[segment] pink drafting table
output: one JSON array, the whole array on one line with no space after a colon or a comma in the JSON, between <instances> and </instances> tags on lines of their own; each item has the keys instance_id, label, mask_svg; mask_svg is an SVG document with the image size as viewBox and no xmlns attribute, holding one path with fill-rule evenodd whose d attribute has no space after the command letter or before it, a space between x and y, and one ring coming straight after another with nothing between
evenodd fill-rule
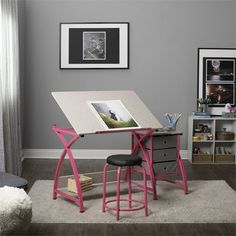
<instances>
[{"instance_id":1,"label":"pink drafting table","mask_svg":"<svg viewBox=\"0 0 236 236\"><path fill-rule=\"evenodd\" d=\"M156 178L155 178L152 166L152 159L145 146L146 142L151 139L154 131L163 127L138 96L132 91L98 91L68 92L53 92L52 95L72 126L72 128L59 128L55 125L51 126L53 130L57 135L64 147L55 172L53 194L53 199L56 199L58 194L79 204L80 212L84 212L83 195L81 189L80 179L71 148L71 146L84 135L95 134L125 132L130 132L134 141L131 150L131 154L134 154L139 151L142 153L143 158L147 164L148 174L150 177L151 183L151 187L147 188L153 193L153 198L157 199L156 186ZM74 174L77 191L77 196L72 196L58 188L58 183L61 166L67 154ZM122 128L118 127L112 127L114 120L123 126ZM65 136L70 136L71 140L66 139Z\"/></svg>"}]
</instances>

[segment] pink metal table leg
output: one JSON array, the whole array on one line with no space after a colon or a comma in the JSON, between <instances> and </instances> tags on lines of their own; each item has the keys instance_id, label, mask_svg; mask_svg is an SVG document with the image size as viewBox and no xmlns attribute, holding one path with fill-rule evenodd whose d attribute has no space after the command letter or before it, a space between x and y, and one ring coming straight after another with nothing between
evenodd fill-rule
<instances>
[{"instance_id":1,"label":"pink metal table leg","mask_svg":"<svg viewBox=\"0 0 236 236\"><path fill-rule=\"evenodd\" d=\"M177 139L178 147L178 163L182 178L183 182L183 188L186 195L188 192L187 176L186 173L183 161L182 161L180 153L180 135L177 136L178 140Z\"/></svg>"},{"instance_id":2,"label":"pink metal table leg","mask_svg":"<svg viewBox=\"0 0 236 236\"><path fill-rule=\"evenodd\" d=\"M84 212L83 198L82 193L79 177L79 175L76 164L74 160L74 158L70 148L80 137L79 135L72 131L74 130L70 128L58 128L55 124L54 126L53 124L52 129L57 135L64 147L64 149L58 162L54 178L53 196L53 200L57 198L57 194L59 194L79 204L80 210L80 212ZM69 159L73 172L75 180L77 192L78 197L74 197L58 189L58 184L59 176L61 168L63 161L65 158L66 154L68 155ZM68 142L67 142L63 135L68 135L74 137Z\"/></svg>"},{"instance_id":3,"label":"pink metal table leg","mask_svg":"<svg viewBox=\"0 0 236 236\"><path fill-rule=\"evenodd\" d=\"M54 178L53 193L53 199L55 200L57 197L57 191L56 191L58 188L58 181L61 167L66 154L66 150L64 149L59 160L57 165L55 174Z\"/></svg>"},{"instance_id":4,"label":"pink metal table leg","mask_svg":"<svg viewBox=\"0 0 236 236\"><path fill-rule=\"evenodd\" d=\"M78 173L76 164L71 151L69 147L67 150L67 152L72 168L74 175L76 186L77 191L79 198L79 200L80 212L84 212L83 199L81 186L79 178L79 174Z\"/></svg>"},{"instance_id":5,"label":"pink metal table leg","mask_svg":"<svg viewBox=\"0 0 236 236\"><path fill-rule=\"evenodd\" d=\"M147 164L148 170L150 176L152 187L153 196L153 200L156 200L157 198L156 183L156 179L153 171L152 164L152 159L149 154L146 148L145 147L144 141L151 139L151 144L152 142L152 135L154 131L153 129L148 129L148 132L145 133L141 135L135 131L132 131L132 136L136 143L132 142L132 153L130 154L135 154L140 148L143 155L143 157Z\"/></svg>"},{"instance_id":6,"label":"pink metal table leg","mask_svg":"<svg viewBox=\"0 0 236 236\"><path fill-rule=\"evenodd\" d=\"M182 160L181 158L178 162L182 177L183 181L183 185L184 193L187 194L188 192L187 177L185 170L185 168Z\"/></svg>"},{"instance_id":7,"label":"pink metal table leg","mask_svg":"<svg viewBox=\"0 0 236 236\"><path fill-rule=\"evenodd\" d=\"M180 153L180 136L178 133L177 138L177 168L176 173L173 173L161 174L156 177L157 180L166 181L181 187L183 188L185 194L189 193L188 192L187 176L186 173L183 161L182 161ZM166 177L171 176L178 176L176 175L181 175L182 179L182 181L178 181L174 180L166 179Z\"/></svg>"}]
</instances>

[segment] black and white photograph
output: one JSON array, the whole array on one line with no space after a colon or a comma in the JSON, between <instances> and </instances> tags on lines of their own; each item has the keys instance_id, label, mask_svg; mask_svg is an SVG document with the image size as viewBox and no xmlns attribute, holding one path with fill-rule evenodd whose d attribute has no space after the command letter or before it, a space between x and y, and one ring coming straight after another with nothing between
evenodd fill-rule
<instances>
[{"instance_id":1,"label":"black and white photograph","mask_svg":"<svg viewBox=\"0 0 236 236\"><path fill-rule=\"evenodd\" d=\"M83 32L83 59L86 60L105 60L106 58L106 32Z\"/></svg>"},{"instance_id":2,"label":"black and white photograph","mask_svg":"<svg viewBox=\"0 0 236 236\"><path fill-rule=\"evenodd\" d=\"M109 22L107 23L93 22L87 23L60 23L60 69L129 69L129 22Z\"/></svg>"},{"instance_id":3,"label":"black and white photograph","mask_svg":"<svg viewBox=\"0 0 236 236\"><path fill-rule=\"evenodd\" d=\"M211 105L224 105L228 103L233 104L235 103L234 85L232 84L207 84L207 94L206 94L209 98L211 102Z\"/></svg>"},{"instance_id":4,"label":"black and white photograph","mask_svg":"<svg viewBox=\"0 0 236 236\"><path fill-rule=\"evenodd\" d=\"M234 81L235 79L235 59L226 59L218 58L215 58L211 59L204 59L206 64L205 63L206 69L206 80L213 81Z\"/></svg>"},{"instance_id":5,"label":"black and white photograph","mask_svg":"<svg viewBox=\"0 0 236 236\"><path fill-rule=\"evenodd\" d=\"M93 112L101 123L106 129L123 129L138 128L140 127L136 120L134 118L120 100L108 100L104 101L88 101L88 103Z\"/></svg>"}]
</instances>

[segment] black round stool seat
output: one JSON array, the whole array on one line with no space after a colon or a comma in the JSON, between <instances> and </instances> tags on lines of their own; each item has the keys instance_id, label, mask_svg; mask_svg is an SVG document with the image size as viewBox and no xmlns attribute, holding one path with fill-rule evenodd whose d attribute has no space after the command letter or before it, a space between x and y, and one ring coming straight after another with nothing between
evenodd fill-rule
<instances>
[{"instance_id":1,"label":"black round stool seat","mask_svg":"<svg viewBox=\"0 0 236 236\"><path fill-rule=\"evenodd\" d=\"M117 155L112 155L107 158L107 163L111 165L120 166L132 166L141 165L142 163L142 158L136 155L124 154L115 154Z\"/></svg>"},{"instance_id":2,"label":"black round stool seat","mask_svg":"<svg viewBox=\"0 0 236 236\"><path fill-rule=\"evenodd\" d=\"M18 176L3 172L0 172L0 187L9 186L11 187L24 188L22 189L27 190L27 187L28 183L26 179L25 181L25 179Z\"/></svg>"}]
</instances>

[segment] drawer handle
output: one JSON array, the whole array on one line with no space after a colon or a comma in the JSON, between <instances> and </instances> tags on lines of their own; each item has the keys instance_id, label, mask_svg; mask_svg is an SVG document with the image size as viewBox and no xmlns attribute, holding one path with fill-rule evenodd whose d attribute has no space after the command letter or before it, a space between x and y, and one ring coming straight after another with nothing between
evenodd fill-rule
<instances>
[{"instance_id":1,"label":"drawer handle","mask_svg":"<svg viewBox=\"0 0 236 236\"><path fill-rule=\"evenodd\" d=\"M164 153L163 156L166 157L166 153Z\"/></svg>"},{"instance_id":2,"label":"drawer handle","mask_svg":"<svg viewBox=\"0 0 236 236\"><path fill-rule=\"evenodd\" d=\"M165 144L168 142L165 140L162 142Z\"/></svg>"}]
</instances>

